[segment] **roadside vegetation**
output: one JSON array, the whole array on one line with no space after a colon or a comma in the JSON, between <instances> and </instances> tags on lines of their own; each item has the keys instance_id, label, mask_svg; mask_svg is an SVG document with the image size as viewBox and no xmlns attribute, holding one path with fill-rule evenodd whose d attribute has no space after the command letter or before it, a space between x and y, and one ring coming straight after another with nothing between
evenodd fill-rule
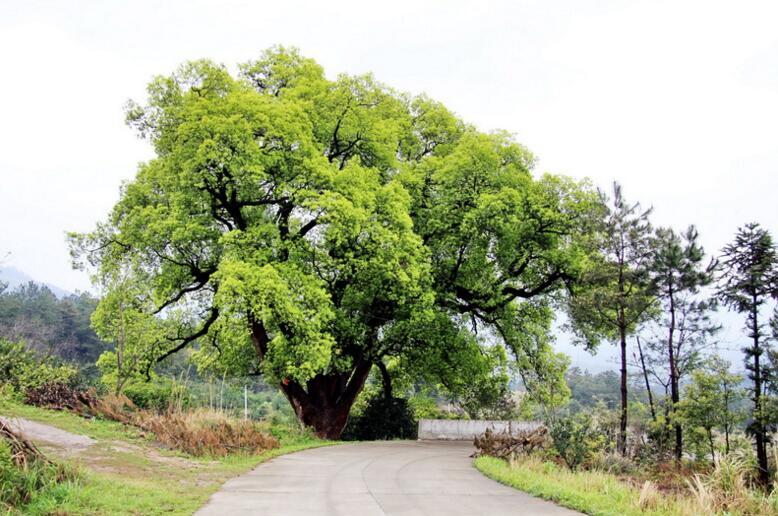
<instances>
[{"instance_id":1,"label":"roadside vegetation","mask_svg":"<svg viewBox=\"0 0 778 516\"><path fill-rule=\"evenodd\" d=\"M43 423L97 441L86 449L73 451L66 444L44 443L26 455L19 452L22 436L6 425L7 432L0 436L0 507L4 512L30 514L192 514L225 481L272 457L308 448L332 444L315 437L281 415L270 421L244 420L225 407L182 407L180 396L172 395L165 410L140 409L124 395L98 394L94 387L82 391L71 375L75 368L57 366L53 360L43 376L34 366L40 357L1 340L0 347L16 356L14 368L8 369L0 382L0 413L9 423L16 418Z\"/></svg>"},{"instance_id":2,"label":"roadside vegetation","mask_svg":"<svg viewBox=\"0 0 778 516\"><path fill-rule=\"evenodd\" d=\"M573 471L557 462L536 457L527 457L510 462L496 458L483 456L475 460L475 466L488 477L512 487L591 515L673 515L694 516L704 514L772 515L778 513L778 495L748 488L749 467L733 458L718 462L715 467L706 473L696 473L685 479L680 477L673 480L678 484L671 486L666 484L660 487L659 482L667 482L667 477L651 480L649 471L633 476L609 472L608 468L592 468L582 471Z\"/></svg>"},{"instance_id":3,"label":"roadside vegetation","mask_svg":"<svg viewBox=\"0 0 778 516\"><path fill-rule=\"evenodd\" d=\"M11 513L36 514L192 514L229 478L246 472L262 462L279 455L330 444L298 429L281 424L275 425L266 424L261 428L279 442L276 447L255 453L236 452L219 456L195 456L163 446L151 433L117 422L100 418L88 419L73 413L29 406L6 400L1 410L5 417L18 417L51 425L76 434L92 437L97 443L73 455L66 447L47 444L40 448L47 458L47 465L22 467L4 461L2 506ZM69 472L65 477L60 471Z\"/></svg>"}]
</instances>

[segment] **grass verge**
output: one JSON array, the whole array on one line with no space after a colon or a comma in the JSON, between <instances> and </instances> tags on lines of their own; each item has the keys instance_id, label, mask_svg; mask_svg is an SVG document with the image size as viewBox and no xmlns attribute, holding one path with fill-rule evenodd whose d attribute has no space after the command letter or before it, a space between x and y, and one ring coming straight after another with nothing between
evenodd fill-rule
<instances>
[{"instance_id":1,"label":"grass verge","mask_svg":"<svg viewBox=\"0 0 778 516\"><path fill-rule=\"evenodd\" d=\"M510 464L501 459L485 456L475 459L475 467L485 475L501 483L553 502L592 515L678 515L691 514L685 504L670 496L663 496L653 491L648 497L641 489L629 485L621 481L614 475L602 472L592 471L571 472L552 463L533 458L529 458Z\"/></svg>"},{"instance_id":2,"label":"grass verge","mask_svg":"<svg viewBox=\"0 0 778 516\"><path fill-rule=\"evenodd\" d=\"M162 448L141 431L116 422L97 419L87 419L68 413L21 405L3 406L3 415L20 417L54 426L67 431L92 437L97 443L75 455L53 446L42 446L43 451L56 460L79 470L78 480L51 485L36 493L20 512L32 515L57 514L90 515L113 514L145 515L168 514L193 514L227 479L246 472L263 462L277 456L316 447L331 445L337 443L317 439L295 429L283 427L267 427L279 439L281 446L258 455L233 455L216 458L196 458Z\"/></svg>"}]
</instances>

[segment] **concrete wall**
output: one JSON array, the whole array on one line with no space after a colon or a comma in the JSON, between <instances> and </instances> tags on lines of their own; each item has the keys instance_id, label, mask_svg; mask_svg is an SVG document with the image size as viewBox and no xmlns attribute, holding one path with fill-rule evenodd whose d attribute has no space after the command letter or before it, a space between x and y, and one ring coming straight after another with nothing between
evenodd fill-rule
<instances>
[{"instance_id":1,"label":"concrete wall","mask_svg":"<svg viewBox=\"0 0 778 516\"><path fill-rule=\"evenodd\" d=\"M422 419L419 422L418 439L423 440L472 440L477 435L483 434L487 428L491 428L495 431L500 432L506 430L510 427L512 431L526 430L530 430L542 425L538 422L518 421L497 421L475 420L444 420Z\"/></svg>"}]
</instances>

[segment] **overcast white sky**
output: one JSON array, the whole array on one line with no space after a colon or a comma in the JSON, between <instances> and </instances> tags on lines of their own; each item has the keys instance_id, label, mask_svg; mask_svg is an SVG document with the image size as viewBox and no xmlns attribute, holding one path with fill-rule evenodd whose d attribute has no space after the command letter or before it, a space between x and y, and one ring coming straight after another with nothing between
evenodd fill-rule
<instances>
[{"instance_id":1,"label":"overcast white sky","mask_svg":"<svg viewBox=\"0 0 778 516\"><path fill-rule=\"evenodd\" d=\"M540 158L538 170L589 178L606 189L615 178L623 184L627 197L655 207L654 222L679 228L695 222L708 251L718 251L744 222L759 221L778 236L776 196L778 161L778 2L728 1L454 1L450 0L334 1L36 1L0 0L0 236L0 254L11 253L6 262L41 280L72 290L89 288L87 275L70 270L64 232L89 230L115 204L120 183L133 177L137 163L152 156L149 147L123 124L123 106L128 98L143 100L145 85L153 75L168 73L185 60L206 57L230 65L250 59L272 44L294 45L321 63L328 74L373 72L378 79L398 89L431 95L482 129L509 129Z\"/></svg>"}]
</instances>

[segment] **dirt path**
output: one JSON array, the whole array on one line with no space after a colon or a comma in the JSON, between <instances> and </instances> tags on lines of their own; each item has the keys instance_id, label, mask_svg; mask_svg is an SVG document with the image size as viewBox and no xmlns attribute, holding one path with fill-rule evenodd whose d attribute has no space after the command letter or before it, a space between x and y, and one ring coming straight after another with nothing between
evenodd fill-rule
<instances>
[{"instance_id":1,"label":"dirt path","mask_svg":"<svg viewBox=\"0 0 778 516\"><path fill-rule=\"evenodd\" d=\"M37 443L39 442L48 444L63 448L76 453L82 451L96 443L96 441L90 437L71 433L52 426L20 418L8 418L0 416L0 419L29 440Z\"/></svg>"},{"instance_id":2,"label":"dirt path","mask_svg":"<svg viewBox=\"0 0 778 516\"><path fill-rule=\"evenodd\" d=\"M163 454L161 449L154 446L144 446L121 440L96 440L88 436L72 433L47 424L37 422L22 418L11 418L0 416L0 420L4 421L26 438L42 448L45 453L51 453L53 457L75 459L97 471L118 472L130 474L146 475L148 467L168 466L173 468L200 469L203 464L180 457Z\"/></svg>"}]
</instances>

